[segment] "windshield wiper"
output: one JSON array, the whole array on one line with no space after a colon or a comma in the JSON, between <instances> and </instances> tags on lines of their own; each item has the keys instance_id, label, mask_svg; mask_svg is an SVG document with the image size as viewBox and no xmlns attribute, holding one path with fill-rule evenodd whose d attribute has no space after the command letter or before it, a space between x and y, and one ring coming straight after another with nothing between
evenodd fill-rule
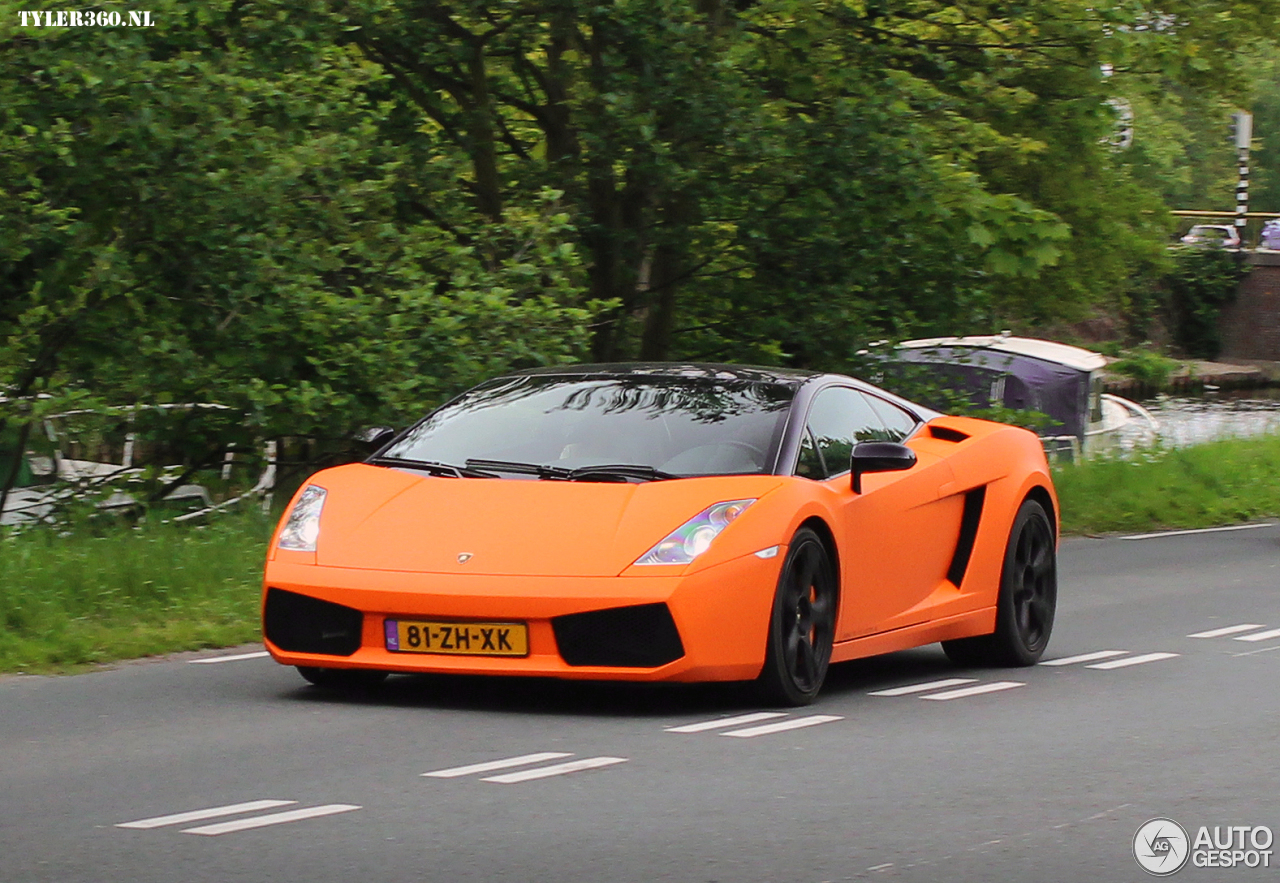
<instances>
[{"instance_id":1,"label":"windshield wiper","mask_svg":"<svg viewBox=\"0 0 1280 883\"><path fill-rule=\"evenodd\" d=\"M459 467L454 465L438 462L388 456L379 456L366 461L378 465L395 466L426 471L434 475L446 476L460 478L497 478L494 474L473 468L469 460L466 467Z\"/></svg>"},{"instance_id":2,"label":"windshield wiper","mask_svg":"<svg viewBox=\"0 0 1280 883\"><path fill-rule=\"evenodd\" d=\"M625 464L607 464L589 465L571 469L563 467L513 461L482 459L467 459L466 464L467 468L501 471L517 474L534 475L542 479L578 481L621 480L633 480L645 481L673 479L679 477L647 465Z\"/></svg>"},{"instance_id":3,"label":"windshield wiper","mask_svg":"<svg viewBox=\"0 0 1280 883\"><path fill-rule=\"evenodd\" d=\"M484 459L467 459L466 468L480 470L493 470L517 474L535 475L542 479L565 480L570 479L573 470L562 467L512 461Z\"/></svg>"},{"instance_id":4,"label":"windshield wiper","mask_svg":"<svg viewBox=\"0 0 1280 883\"><path fill-rule=\"evenodd\" d=\"M675 479L679 476L659 470L651 466L632 464L601 464L580 467L570 471L568 476L569 480L596 480L603 478L607 480L620 478L624 480L633 479L644 481Z\"/></svg>"}]
</instances>

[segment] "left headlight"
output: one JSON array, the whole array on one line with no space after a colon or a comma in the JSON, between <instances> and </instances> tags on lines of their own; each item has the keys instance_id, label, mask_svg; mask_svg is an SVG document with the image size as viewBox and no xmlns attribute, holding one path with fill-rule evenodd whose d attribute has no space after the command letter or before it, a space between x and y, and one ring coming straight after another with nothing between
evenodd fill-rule
<instances>
[{"instance_id":1,"label":"left headlight","mask_svg":"<svg viewBox=\"0 0 1280 883\"><path fill-rule=\"evenodd\" d=\"M326 489L310 484L301 493L292 508L280 533L278 543L278 548L293 551L316 552L316 544L320 529L320 517L327 494Z\"/></svg>"},{"instance_id":2,"label":"left headlight","mask_svg":"<svg viewBox=\"0 0 1280 883\"><path fill-rule=\"evenodd\" d=\"M745 499L721 502L707 508L672 532L637 560L635 565L683 565L691 563L695 558L707 550L714 538L757 499Z\"/></svg>"}]
</instances>

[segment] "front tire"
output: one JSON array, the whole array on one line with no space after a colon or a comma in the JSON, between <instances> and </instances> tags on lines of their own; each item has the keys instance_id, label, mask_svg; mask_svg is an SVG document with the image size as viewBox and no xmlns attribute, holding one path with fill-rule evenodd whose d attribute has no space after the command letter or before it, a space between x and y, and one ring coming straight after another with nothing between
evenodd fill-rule
<instances>
[{"instance_id":1,"label":"front tire","mask_svg":"<svg viewBox=\"0 0 1280 883\"><path fill-rule=\"evenodd\" d=\"M793 537L781 570L770 620L765 664L756 684L766 701L772 704L791 706L808 705L816 697L826 676L832 654L838 590L834 568L826 549L818 535L810 528L801 528Z\"/></svg>"},{"instance_id":2,"label":"front tire","mask_svg":"<svg viewBox=\"0 0 1280 883\"><path fill-rule=\"evenodd\" d=\"M990 635L942 642L943 650L951 661L962 666L1020 667L1034 665L1043 655L1050 637L1056 611L1057 586L1055 537L1051 521L1041 503L1028 499L1023 502L1014 521L1006 549L997 604L996 631Z\"/></svg>"},{"instance_id":3,"label":"front tire","mask_svg":"<svg viewBox=\"0 0 1280 883\"><path fill-rule=\"evenodd\" d=\"M388 677L388 672L362 669L337 669L303 666L296 666L297 670L302 677L310 683L318 687L331 690L355 692L372 689L382 683Z\"/></svg>"}]
</instances>

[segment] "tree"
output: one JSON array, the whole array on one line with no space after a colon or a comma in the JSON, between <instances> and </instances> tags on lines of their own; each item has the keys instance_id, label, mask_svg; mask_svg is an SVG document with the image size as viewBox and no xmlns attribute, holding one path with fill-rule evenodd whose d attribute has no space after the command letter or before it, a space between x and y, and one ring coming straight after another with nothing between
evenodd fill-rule
<instances>
[{"instance_id":1,"label":"tree","mask_svg":"<svg viewBox=\"0 0 1280 883\"><path fill-rule=\"evenodd\" d=\"M0 244L0 390L10 402L0 421L28 428L38 416L88 396L113 402L216 401L239 409L245 419L181 452L191 464L216 460L229 443L247 444L255 436L339 434L365 422L405 422L429 405L495 371L581 357L586 313L578 301L580 263L555 193L537 191L494 224L472 216L441 222L410 211L414 193L431 182L412 163L411 147L380 138L386 109L373 100L386 74L349 46L309 44L282 58L264 54L266 22L236 22L237 4L194 9L174 2L152 11L165 30L24 30L7 16L0 42L14 63L0 98L4 231Z\"/></svg>"}]
</instances>

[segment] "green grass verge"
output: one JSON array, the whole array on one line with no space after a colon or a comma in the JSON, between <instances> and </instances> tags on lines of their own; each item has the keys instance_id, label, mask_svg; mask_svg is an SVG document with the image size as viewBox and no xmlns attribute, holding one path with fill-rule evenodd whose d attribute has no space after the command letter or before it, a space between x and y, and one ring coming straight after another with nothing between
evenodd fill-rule
<instances>
[{"instance_id":1,"label":"green grass verge","mask_svg":"<svg viewBox=\"0 0 1280 883\"><path fill-rule=\"evenodd\" d=\"M0 672L72 672L93 664L201 648L228 646L259 639L259 583L271 523L254 513L225 516L204 527L165 525L70 532L32 531L0 539ZM1064 534L1204 527L1280 514L1280 436L1213 443L1129 460L1096 460L1055 469Z\"/></svg>"},{"instance_id":2,"label":"green grass verge","mask_svg":"<svg viewBox=\"0 0 1280 883\"><path fill-rule=\"evenodd\" d=\"M1128 460L1103 459L1055 468L1054 476L1061 507L1063 533L1091 533L1208 527L1280 515L1280 435L1253 438L1227 440L1168 451L1154 451Z\"/></svg>"},{"instance_id":3,"label":"green grass verge","mask_svg":"<svg viewBox=\"0 0 1280 883\"><path fill-rule=\"evenodd\" d=\"M262 516L248 513L227 516L207 526L177 525L143 526L134 530L115 525L95 531L77 530L63 536L52 530L29 531L0 540L0 672L41 672L77 670L91 664L200 648L229 646L257 639L260 581L270 525Z\"/></svg>"}]
</instances>

